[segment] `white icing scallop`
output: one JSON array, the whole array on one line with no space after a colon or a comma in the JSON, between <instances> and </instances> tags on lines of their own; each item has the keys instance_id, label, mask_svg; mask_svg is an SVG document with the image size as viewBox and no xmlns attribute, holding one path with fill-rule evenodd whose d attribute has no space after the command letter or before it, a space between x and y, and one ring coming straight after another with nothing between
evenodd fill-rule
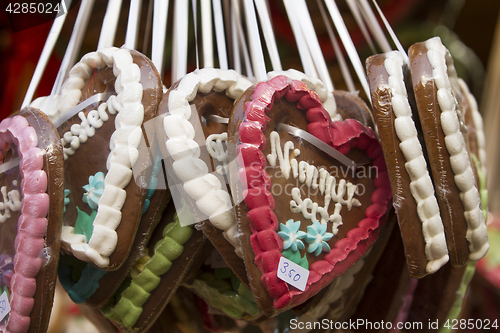
<instances>
[{"instance_id":1,"label":"white icing scallop","mask_svg":"<svg viewBox=\"0 0 500 333\"><path fill-rule=\"evenodd\" d=\"M422 228L425 244L425 254L428 261L426 268L427 273L433 273L448 262L449 258L443 223L441 219L438 203L434 193L434 188L426 164L422 148L417 136L417 131L412 116L411 108L408 99L403 76L403 57L398 51L386 53L384 66L389 76L389 85L391 89L391 102L395 118L395 130L398 137L401 142L399 146L406 160L405 167L410 179L410 190L417 205L417 214L422 224Z\"/></svg>"},{"instance_id":2,"label":"white icing scallop","mask_svg":"<svg viewBox=\"0 0 500 333\"><path fill-rule=\"evenodd\" d=\"M301 81L305 83L308 88L316 92L321 99L323 108L327 111L330 116L332 121L341 121L342 119L341 115L337 112L337 108L335 100L332 93L327 91L326 87L322 81L317 78L314 78L294 69L290 69L286 71L272 71L267 74L268 79L271 79L277 76L282 75L286 76L294 80Z\"/></svg>"},{"instance_id":3,"label":"white icing scallop","mask_svg":"<svg viewBox=\"0 0 500 333\"><path fill-rule=\"evenodd\" d=\"M62 241L68 245L76 257L85 261L91 261L99 267L106 267L109 263L109 257L116 247L117 241L116 229L121 222L121 209L125 201L126 193L124 189L129 183L132 177L132 167L138 158L138 148L141 138L141 127L144 116L144 108L142 104L143 87L140 82L141 75L139 66L133 62L132 56L127 49L109 48L86 54L71 70L68 78L62 88L61 99L56 113L49 110L50 120L55 121L81 102L83 81L89 78L95 69L101 69L107 66L113 68L113 72L116 77L115 86L116 96L112 96L96 110L89 112L86 119L82 111L78 114L82 123L73 125L69 131L63 135L62 140L65 159L69 158L82 143L95 134L95 130L100 128L109 117L107 111L111 114L118 113L115 119L115 130L110 139L110 152L107 159L107 170L104 191L99 201L97 212L94 222L94 231L88 243L82 235L75 235L73 227L63 225Z\"/></svg>"},{"instance_id":4,"label":"white icing scallop","mask_svg":"<svg viewBox=\"0 0 500 333\"><path fill-rule=\"evenodd\" d=\"M475 98L471 93L467 85L463 80L459 78L458 81L464 95L467 99L472 113L472 117L474 124L478 149L478 158L480 162L482 171L485 175L487 174L486 165L486 155L485 138L483 120L478 108L477 102Z\"/></svg>"},{"instance_id":5,"label":"white icing scallop","mask_svg":"<svg viewBox=\"0 0 500 333\"><path fill-rule=\"evenodd\" d=\"M167 136L166 147L170 154L175 154L174 171L184 184L184 189L189 196L195 200L198 208L207 215L209 220L214 226L223 231L223 235L235 248L235 253L242 258L242 248L235 234L236 219L233 213L231 196L227 193L226 186L220 182L218 178L208 173L209 168L204 162L192 153L199 151L199 146L194 140L194 127L188 120L191 115L191 108L189 104L195 97L198 92L207 93L212 90L220 92L225 90L227 96L235 100L239 98L243 92L251 86L251 82L241 76L232 70L225 70L206 68L191 73L182 78L177 88L171 91L168 100L169 114L165 116L163 124ZM209 153L217 159L227 160L227 152L221 152L217 144L217 140L221 141L228 136L223 134L207 138L207 146ZM186 148L187 152L180 152L182 148L178 141L186 139L190 140Z\"/></svg>"},{"instance_id":6,"label":"white icing scallop","mask_svg":"<svg viewBox=\"0 0 500 333\"><path fill-rule=\"evenodd\" d=\"M428 58L433 70L432 76L436 84L438 91L438 101L441 112L441 124L445 137L445 144L446 148L450 154L450 164L455 175L454 179L457 186L461 190L460 197L465 208L464 216L467 223L467 228L466 237L469 243L469 259L476 260L483 257L489 248L488 237L486 229L481 227L485 225L484 217L479 204L480 199L475 180L469 160L464 138L460 130L460 121L457 108L457 104L451 82L449 77L455 74L450 53L441 42L440 37L435 37L425 42ZM454 137L454 139L446 140L447 137Z\"/></svg>"}]
</instances>

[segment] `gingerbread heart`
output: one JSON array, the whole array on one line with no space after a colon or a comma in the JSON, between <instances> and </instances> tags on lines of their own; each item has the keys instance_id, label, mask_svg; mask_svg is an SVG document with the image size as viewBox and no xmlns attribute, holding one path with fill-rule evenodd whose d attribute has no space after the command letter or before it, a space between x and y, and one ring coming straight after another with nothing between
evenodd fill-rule
<instances>
[{"instance_id":1,"label":"gingerbread heart","mask_svg":"<svg viewBox=\"0 0 500 333\"><path fill-rule=\"evenodd\" d=\"M413 115L406 90L404 79L403 56L395 51L389 53L372 56L367 61L367 71L370 84L374 114L377 123L386 160L390 162L387 167L392 181L393 201L405 247L409 271L413 277L420 278L430 273L434 273L447 262L449 258L442 220L430 173L427 168L425 157L425 146L420 143L418 132L419 124L417 115Z\"/></svg>"},{"instance_id":2,"label":"gingerbread heart","mask_svg":"<svg viewBox=\"0 0 500 333\"><path fill-rule=\"evenodd\" d=\"M46 331L52 306L60 248L60 237L62 221L63 197L63 170L62 147L58 134L46 115L38 110L29 107L22 110L11 118L4 119L0 124L0 142L2 160L0 166L0 185L3 199L0 208L0 293L3 299L2 313L6 315L0 322L0 331L17 333ZM11 308L10 313L6 312L7 308Z\"/></svg>"},{"instance_id":3,"label":"gingerbread heart","mask_svg":"<svg viewBox=\"0 0 500 333\"><path fill-rule=\"evenodd\" d=\"M252 87L238 101L229 125L229 142L237 145L236 151L230 153L230 160L238 160L230 166L231 189L236 205L235 209L241 243L244 248L244 259L252 291L259 306L269 316L304 302L357 262L373 244L386 220L386 213L391 195L390 186L380 144L373 131L352 119L341 122L333 122L322 107L318 96L307 88L305 84L282 76ZM309 276L303 292L277 277L278 266L282 256L309 270Z\"/></svg>"},{"instance_id":4,"label":"gingerbread heart","mask_svg":"<svg viewBox=\"0 0 500 333\"><path fill-rule=\"evenodd\" d=\"M410 66L413 88L428 158L445 231L446 239L450 255L450 261L453 266L463 266L469 261L477 261L485 255L489 247L486 225L480 202L480 198L466 144L466 129L463 123L463 116L460 102L460 90L458 86L458 79L451 55L438 36L411 46L409 52Z\"/></svg>"},{"instance_id":5,"label":"gingerbread heart","mask_svg":"<svg viewBox=\"0 0 500 333\"><path fill-rule=\"evenodd\" d=\"M166 163L167 171L176 184L185 201L191 205L197 218L197 226L213 244L224 260L244 283L248 285L246 271L243 263L241 246L235 236L236 230L236 223L227 184L228 171L227 124L235 102L251 84L248 80L233 70L227 70L204 68L188 74L170 88L164 96L159 108L160 118L164 121L159 121L158 138L167 161Z\"/></svg>"},{"instance_id":6,"label":"gingerbread heart","mask_svg":"<svg viewBox=\"0 0 500 333\"><path fill-rule=\"evenodd\" d=\"M67 202L65 211L62 238L64 249L79 259L106 270L116 270L122 265L130 252L141 217L148 189L151 170L136 172L138 164L151 165L150 143L143 139L144 123L155 117L162 94L161 80L151 61L137 51L113 48L109 48L87 54L72 69L63 87L57 114L53 117L62 139L64 153Z\"/></svg>"}]
</instances>

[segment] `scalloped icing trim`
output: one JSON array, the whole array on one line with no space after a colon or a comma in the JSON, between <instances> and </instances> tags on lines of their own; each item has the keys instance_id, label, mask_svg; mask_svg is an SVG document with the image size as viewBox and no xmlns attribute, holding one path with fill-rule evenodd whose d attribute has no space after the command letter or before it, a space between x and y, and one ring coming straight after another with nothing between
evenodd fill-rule
<instances>
[{"instance_id":1,"label":"scalloped icing trim","mask_svg":"<svg viewBox=\"0 0 500 333\"><path fill-rule=\"evenodd\" d=\"M191 108L189 104L196 96L197 92L206 93L213 91L220 92L225 91L227 96L236 100L251 86L250 82L233 70L206 68L188 74L181 79L177 88L171 91L168 100L169 115L165 116L163 124L167 138L166 143L167 150L174 158L173 169L184 185L183 189L192 199L196 200L196 204L202 213L208 216L209 222L217 228L223 231L223 235L229 243L233 245L238 256L242 258L242 248L236 237L237 225L234 217L231 197L225 189L226 187L216 176L208 172L209 168L200 157L200 147L194 139L194 126L188 121L191 115Z\"/></svg>"},{"instance_id":2,"label":"scalloped icing trim","mask_svg":"<svg viewBox=\"0 0 500 333\"><path fill-rule=\"evenodd\" d=\"M487 174L486 165L486 141L485 137L483 119L479 111L477 102L475 98L470 91L469 88L463 79L459 78L458 83L461 89L468 101L472 115L476 136L478 147L478 156L482 171L485 175Z\"/></svg>"},{"instance_id":3,"label":"scalloped icing trim","mask_svg":"<svg viewBox=\"0 0 500 333\"><path fill-rule=\"evenodd\" d=\"M400 141L399 147L406 160L405 169L410 179L410 190L417 205L417 215L422 224L422 229L425 245L425 255L427 259L426 272L432 274L449 261L448 250L445 237L444 228L434 188L419 139L416 127L412 117L412 111L408 99L403 76L403 57L397 50L385 54L384 66L389 76L388 81L391 93L391 104L395 118L394 125L395 131ZM406 201L409 198L401 198Z\"/></svg>"},{"instance_id":4,"label":"scalloped icing trim","mask_svg":"<svg viewBox=\"0 0 500 333\"><path fill-rule=\"evenodd\" d=\"M277 76L282 75L286 76L294 80L301 81L305 83L308 88L316 92L322 101L322 105L329 115L332 121L341 121L343 120L341 116L337 111L337 107L335 99L333 96L332 92L329 92L324 84L320 79L309 76L301 72L294 69L290 69L285 71L272 71L267 74L268 79L271 79Z\"/></svg>"},{"instance_id":5,"label":"scalloped icing trim","mask_svg":"<svg viewBox=\"0 0 500 333\"><path fill-rule=\"evenodd\" d=\"M132 328L140 317L143 311L143 306L148 300L152 293L159 285L163 276L169 271L172 266L172 262L180 257L184 250L184 245L191 237L194 231L192 226L181 227L178 219L174 219L175 221L166 226L163 232L164 238L155 244L154 253L148 261L144 265L144 269L136 276L132 280L127 288L121 293L119 301L110 309L106 309L103 313L106 317L119 323L128 328Z\"/></svg>"},{"instance_id":6,"label":"scalloped icing trim","mask_svg":"<svg viewBox=\"0 0 500 333\"><path fill-rule=\"evenodd\" d=\"M467 149L463 135L461 131L461 127L457 109L457 104L448 73L454 71L453 61L449 52L441 42L440 37L434 37L425 42L427 50L427 57L433 69L432 76L437 88L437 99L441 112L440 119L443 132L445 136L445 145L450 155L450 162L455 182L461 192L460 197L464 207L464 216L467 223L466 239L468 240L470 253L469 259L475 261L481 259L489 249L489 245L486 225L483 213L480 207L480 196L476 184Z\"/></svg>"},{"instance_id":7,"label":"scalloped icing trim","mask_svg":"<svg viewBox=\"0 0 500 333\"><path fill-rule=\"evenodd\" d=\"M238 162L240 166L240 179L248 191L257 190L265 199L256 201L245 197L245 202L249 207L247 218L253 233L250 237L253 250L255 254L255 263L262 274L261 281L273 300L274 308L279 309L291 305L294 299L301 297L303 301L310 295L318 292L325 285L318 283L325 273L332 279L336 267L339 271L347 269L343 264L350 253L354 262L360 258L354 249L365 251L378 235L375 231L380 226L379 221L386 211L391 195L390 184L380 144L373 131L352 118L341 122L330 122L326 116L316 117L314 110L319 110L323 115L327 112L322 108L319 97L302 82L292 80L283 76L279 76L266 82L258 83L250 101L245 104L245 119L239 126ZM308 125L308 131L315 136L338 150L346 156L352 148L366 151L368 156L379 169L378 177L373 181L376 189L372 195L372 205L366 208L366 218L358 223L358 227L348 232L347 237L337 242L332 250L324 255L324 259L310 265L310 273L305 291L290 290L287 284L277 277L278 263L282 254L283 242L276 233L277 219L272 209L275 200L267 200L273 196L268 190L271 184L269 176L264 169L266 165L265 158L255 158L261 156L266 140L263 135L266 125L266 114L271 110L273 103L283 97L297 103L298 108L306 111L307 120L313 120ZM258 171L261 176L250 183L246 181L247 168L256 163L261 167Z\"/></svg>"},{"instance_id":8,"label":"scalloped icing trim","mask_svg":"<svg viewBox=\"0 0 500 333\"><path fill-rule=\"evenodd\" d=\"M132 56L127 49L107 48L86 54L71 70L68 78L62 89L61 98L57 114L51 116L51 120L57 119L78 104L81 98L84 81L90 77L95 70L111 67L116 78L115 85L116 96L111 96L106 103L111 113L117 110L118 114L115 119L115 130L110 139L110 152L107 158L107 171L104 192L99 201L96 217L94 221L94 231L88 243L83 235L74 234L74 227L63 226L61 238L63 242L69 245L74 256L83 261L92 262L102 268L109 265L109 257L115 250L118 239L116 230L121 221L121 210L126 198L125 188L132 178L132 168L138 157L138 148L142 132L141 127L144 117L144 108L142 104L143 87L140 81L141 75L139 66L133 62Z\"/></svg>"},{"instance_id":9,"label":"scalloped icing trim","mask_svg":"<svg viewBox=\"0 0 500 333\"><path fill-rule=\"evenodd\" d=\"M43 151L37 147L38 139L35 129L30 126L25 118L21 116L15 116L11 118L7 118L0 123L0 147L4 142L13 143L17 146L20 159L19 165L23 180L21 181L22 199L21 214L18 221L18 230L15 240L14 273L11 281L11 288L12 292L10 296L11 311L7 326L7 332L18 333L28 332L30 324L30 314L34 305L34 297L36 289L36 277L45 259L43 255L45 247L45 239L48 223L47 217L49 206L49 196L46 192L48 179L43 167Z\"/></svg>"}]
</instances>

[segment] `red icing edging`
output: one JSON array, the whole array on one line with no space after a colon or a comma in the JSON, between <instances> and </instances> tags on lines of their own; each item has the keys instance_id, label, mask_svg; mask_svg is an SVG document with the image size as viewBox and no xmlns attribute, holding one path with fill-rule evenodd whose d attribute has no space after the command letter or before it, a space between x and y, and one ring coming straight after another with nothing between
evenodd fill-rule
<instances>
[{"instance_id":1,"label":"red icing edging","mask_svg":"<svg viewBox=\"0 0 500 333\"><path fill-rule=\"evenodd\" d=\"M283 76L278 76L273 79L257 84L249 102L244 104L244 121L238 126L240 143L237 149L237 160L240 166L239 179L246 189L244 193L245 203L249 209L247 217L252 233L250 237L252 248L255 254L255 264L262 273L261 280L269 294L274 299L273 306L278 309L301 303L325 286L318 282L326 275L330 281L355 263L366 251L378 237L378 229L383 223L379 223L387 208L387 204L391 197L390 183L388 178L380 144L373 131L352 118L342 122L331 122L326 112L322 107L320 98L302 82L289 79ZM263 154L266 143L264 133L269 119L266 114L271 110L274 103L283 97L292 102L296 102L298 108L306 111L306 118L309 122L307 130L313 135L346 155L353 147L365 152L379 168L378 177L373 181L376 188L371 198L372 203L365 211L366 218L358 223L358 227L348 232L345 238L337 242L332 250L324 255L324 259L311 264L306 290L302 292L288 285L277 277L277 271L283 245L282 241L276 232L279 225L274 211L274 199L269 191L271 180L265 169L267 162Z\"/></svg>"}]
</instances>

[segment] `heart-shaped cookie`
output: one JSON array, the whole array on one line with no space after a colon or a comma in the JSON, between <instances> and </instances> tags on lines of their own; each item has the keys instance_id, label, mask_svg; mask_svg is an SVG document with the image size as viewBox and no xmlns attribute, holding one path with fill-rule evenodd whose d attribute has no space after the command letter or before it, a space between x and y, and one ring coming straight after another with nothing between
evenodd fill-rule
<instances>
[{"instance_id":1,"label":"heart-shaped cookie","mask_svg":"<svg viewBox=\"0 0 500 333\"><path fill-rule=\"evenodd\" d=\"M230 175L232 194L237 204L235 208L246 267L252 291L259 306L270 316L304 302L353 265L360 259L377 239L381 227L385 224L387 207L391 196L390 186L380 145L373 131L352 119L334 123L322 107L318 96L307 88L305 83L279 76L267 82L260 83L248 90L238 101L229 125L229 142L237 145L236 151L230 153L230 158L239 161L230 167ZM289 285L277 277L278 265L282 256L309 270L309 276L304 292Z\"/></svg>"},{"instance_id":2,"label":"heart-shaped cookie","mask_svg":"<svg viewBox=\"0 0 500 333\"><path fill-rule=\"evenodd\" d=\"M458 79L451 55L438 36L423 42L414 44L410 47L409 54L410 66L413 88L427 154L442 218L452 266L463 266L469 261L477 261L485 255L489 247L486 225L480 202L480 197L476 184L466 142L466 128L463 122L463 116L460 102L460 89L458 85Z\"/></svg>"},{"instance_id":3,"label":"heart-shaped cookie","mask_svg":"<svg viewBox=\"0 0 500 333\"><path fill-rule=\"evenodd\" d=\"M90 262L101 269L116 270L122 265L128 255L140 221L148 188L149 172L142 172L140 165L151 165L151 156L148 142L143 137L144 123L156 116L157 107L162 95L162 86L160 77L151 61L137 51L124 49L108 48L87 54L72 69L62 89L58 112L53 117L62 139L64 153L67 201L62 235L63 247L80 260Z\"/></svg>"},{"instance_id":4,"label":"heart-shaped cookie","mask_svg":"<svg viewBox=\"0 0 500 333\"><path fill-rule=\"evenodd\" d=\"M405 247L409 271L413 277L420 278L430 273L434 273L449 260L443 224L430 173L425 158L425 145L421 144L418 133L419 123L417 114L413 114L408 97L404 80L403 56L398 52L393 52L372 56L367 61L367 71L370 84L371 94L375 119L377 123L386 161L392 161L386 165L392 181L393 201Z\"/></svg>"},{"instance_id":5,"label":"heart-shaped cookie","mask_svg":"<svg viewBox=\"0 0 500 333\"><path fill-rule=\"evenodd\" d=\"M13 333L34 332L44 332L47 328L53 299L60 248L60 237L62 221L63 197L63 167L62 148L59 136L47 116L38 110L29 107L22 110L11 118L4 119L0 124L1 167L0 182L2 201L0 205L0 293L9 301L10 313L5 312L7 307L2 308L2 313L7 315L0 323L0 330Z\"/></svg>"},{"instance_id":6,"label":"heart-shaped cookie","mask_svg":"<svg viewBox=\"0 0 500 333\"><path fill-rule=\"evenodd\" d=\"M188 74L170 88L164 96L159 108L159 118L164 120L158 122L158 141L163 145L162 149L167 160L166 165L168 172L185 201L193 207L197 222L197 226L213 244L224 260L244 283L248 285L246 271L243 263L241 246L235 236L236 230L236 223L227 184L228 147L227 142L227 124L235 102L251 84L248 80L233 70L227 70L204 68Z\"/></svg>"}]
</instances>

